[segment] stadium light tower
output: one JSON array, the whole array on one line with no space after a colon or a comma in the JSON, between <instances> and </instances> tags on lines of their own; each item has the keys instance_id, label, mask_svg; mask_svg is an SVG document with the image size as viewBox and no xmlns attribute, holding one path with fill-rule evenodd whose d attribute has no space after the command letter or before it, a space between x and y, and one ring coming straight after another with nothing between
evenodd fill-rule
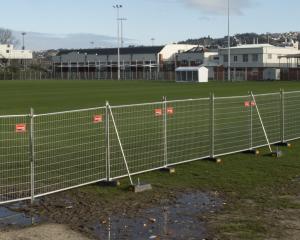
<instances>
[{"instance_id":1,"label":"stadium light tower","mask_svg":"<svg viewBox=\"0 0 300 240\"><path fill-rule=\"evenodd\" d=\"M230 31L230 0L228 0L228 81L231 81L231 46Z\"/></svg>"},{"instance_id":2,"label":"stadium light tower","mask_svg":"<svg viewBox=\"0 0 300 240\"><path fill-rule=\"evenodd\" d=\"M121 47L122 49L124 44L123 31L123 21L126 21L128 19L124 18L120 18L118 19L121 23Z\"/></svg>"},{"instance_id":3,"label":"stadium light tower","mask_svg":"<svg viewBox=\"0 0 300 240\"><path fill-rule=\"evenodd\" d=\"M118 48L118 80L120 80L120 34L119 19L119 12L120 8L124 7L121 5L117 5L119 4L113 6L113 9L114 7L117 11L117 40L118 44L117 42Z\"/></svg>"},{"instance_id":4,"label":"stadium light tower","mask_svg":"<svg viewBox=\"0 0 300 240\"><path fill-rule=\"evenodd\" d=\"M23 50L25 50L25 35L28 33L25 32L20 33L22 34L22 46L23 44L22 49Z\"/></svg>"}]
</instances>

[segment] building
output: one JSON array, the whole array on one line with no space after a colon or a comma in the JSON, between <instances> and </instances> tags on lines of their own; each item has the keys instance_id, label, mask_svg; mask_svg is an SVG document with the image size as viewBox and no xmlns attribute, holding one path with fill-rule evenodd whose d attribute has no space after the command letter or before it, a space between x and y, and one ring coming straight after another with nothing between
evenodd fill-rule
<instances>
[{"instance_id":1,"label":"building","mask_svg":"<svg viewBox=\"0 0 300 240\"><path fill-rule=\"evenodd\" d=\"M157 46L147 47L143 46L139 47L129 47L120 49L120 59L121 79L157 79L167 77L165 76L159 77L159 72L170 72L170 75L174 76L173 81L175 78L176 58L179 53L184 52L195 47L195 45L175 44L170 44L163 46ZM104 48L102 49L85 49L60 51L57 55L52 58L53 64L53 70L57 77L66 78L93 78L116 79L118 61L117 48Z\"/></svg>"},{"instance_id":2,"label":"building","mask_svg":"<svg viewBox=\"0 0 300 240\"><path fill-rule=\"evenodd\" d=\"M280 69L285 68L289 62L287 58L283 58L283 56L294 54L299 54L300 52L297 48L293 47L278 47L268 44L254 44L250 45L242 45L235 47L231 47L231 55L230 59L231 65L231 79L239 81L244 80L269 80L264 78L264 69ZM219 51L219 56L221 68L219 68L219 72L222 72L223 80L228 79L228 48L221 48ZM288 68L298 68L297 64L290 64Z\"/></svg>"},{"instance_id":3,"label":"building","mask_svg":"<svg viewBox=\"0 0 300 240\"><path fill-rule=\"evenodd\" d=\"M177 65L181 67L185 67L204 66L208 69L208 76L210 80L218 79L215 75L215 68L219 66L219 56L218 49L206 49L205 47L201 46L197 46L185 52L179 53L177 56Z\"/></svg>"},{"instance_id":4,"label":"building","mask_svg":"<svg viewBox=\"0 0 300 240\"><path fill-rule=\"evenodd\" d=\"M23 63L32 60L33 56L32 52L28 50L15 50L13 45L5 44L1 45L0 46L0 65L4 66L5 65L13 63Z\"/></svg>"}]
</instances>

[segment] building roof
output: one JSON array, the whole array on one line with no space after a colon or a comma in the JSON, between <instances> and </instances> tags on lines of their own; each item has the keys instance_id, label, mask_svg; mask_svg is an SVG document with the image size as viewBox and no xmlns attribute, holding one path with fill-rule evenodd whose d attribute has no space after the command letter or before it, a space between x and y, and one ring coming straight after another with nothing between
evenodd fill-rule
<instances>
[{"instance_id":1,"label":"building roof","mask_svg":"<svg viewBox=\"0 0 300 240\"><path fill-rule=\"evenodd\" d=\"M74 52L81 54L96 55L94 54L103 55L117 55L117 48L102 48L98 49L79 49L65 50L61 50L58 54L57 56L59 56ZM134 47L120 48L120 54L157 54L163 50L164 46L143 46L141 47Z\"/></svg>"}]
</instances>

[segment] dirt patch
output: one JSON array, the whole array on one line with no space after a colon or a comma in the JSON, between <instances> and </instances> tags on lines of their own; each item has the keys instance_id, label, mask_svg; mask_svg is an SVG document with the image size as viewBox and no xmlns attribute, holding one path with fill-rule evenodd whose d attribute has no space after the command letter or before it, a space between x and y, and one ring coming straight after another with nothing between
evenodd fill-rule
<instances>
[{"instance_id":1,"label":"dirt patch","mask_svg":"<svg viewBox=\"0 0 300 240\"><path fill-rule=\"evenodd\" d=\"M73 231L67 227L63 225L53 224L44 224L46 225L41 225L24 229L5 231L1 231L0 238L0 240L42 240L40 239L47 240L88 240L91 238L88 238L77 232Z\"/></svg>"},{"instance_id":2,"label":"dirt patch","mask_svg":"<svg viewBox=\"0 0 300 240\"><path fill-rule=\"evenodd\" d=\"M14 208L14 211L25 212L38 216L39 222L50 222L63 225L66 224L73 230L93 239L200 239L208 238L209 234L207 230L204 215L209 213L212 214L217 211L222 207L223 203L216 195L195 191L181 192L171 192L161 195L151 192L140 195L136 195L132 193L131 197L125 201L113 202L108 202L100 198L78 190L58 194L40 199L38 203L32 207L25 205Z\"/></svg>"}]
</instances>

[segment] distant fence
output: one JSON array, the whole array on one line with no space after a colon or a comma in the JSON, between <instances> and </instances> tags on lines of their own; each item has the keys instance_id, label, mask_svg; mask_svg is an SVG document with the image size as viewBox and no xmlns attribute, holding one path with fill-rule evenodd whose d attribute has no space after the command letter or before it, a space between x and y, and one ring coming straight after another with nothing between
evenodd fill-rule
<instances>
[{"instance_id":1,"label":"distant fence","mask_svg":"<svg viewBox=\"0 0 300 240\"><path fill-rule=\"evenodd\" d=\"M45 114L35 114L33 110L28 115L20 115L0 116L0 204L37 198L45 195L102 181L107 181L150 171L178 164L245 151L272 144L294 140L300 138L300 92L281 92L268 94L227 97L215 97L173 101L164 100L160 102L118 106L110 106L108 102L104 107Z\"/></svg>"}]
</instances>

